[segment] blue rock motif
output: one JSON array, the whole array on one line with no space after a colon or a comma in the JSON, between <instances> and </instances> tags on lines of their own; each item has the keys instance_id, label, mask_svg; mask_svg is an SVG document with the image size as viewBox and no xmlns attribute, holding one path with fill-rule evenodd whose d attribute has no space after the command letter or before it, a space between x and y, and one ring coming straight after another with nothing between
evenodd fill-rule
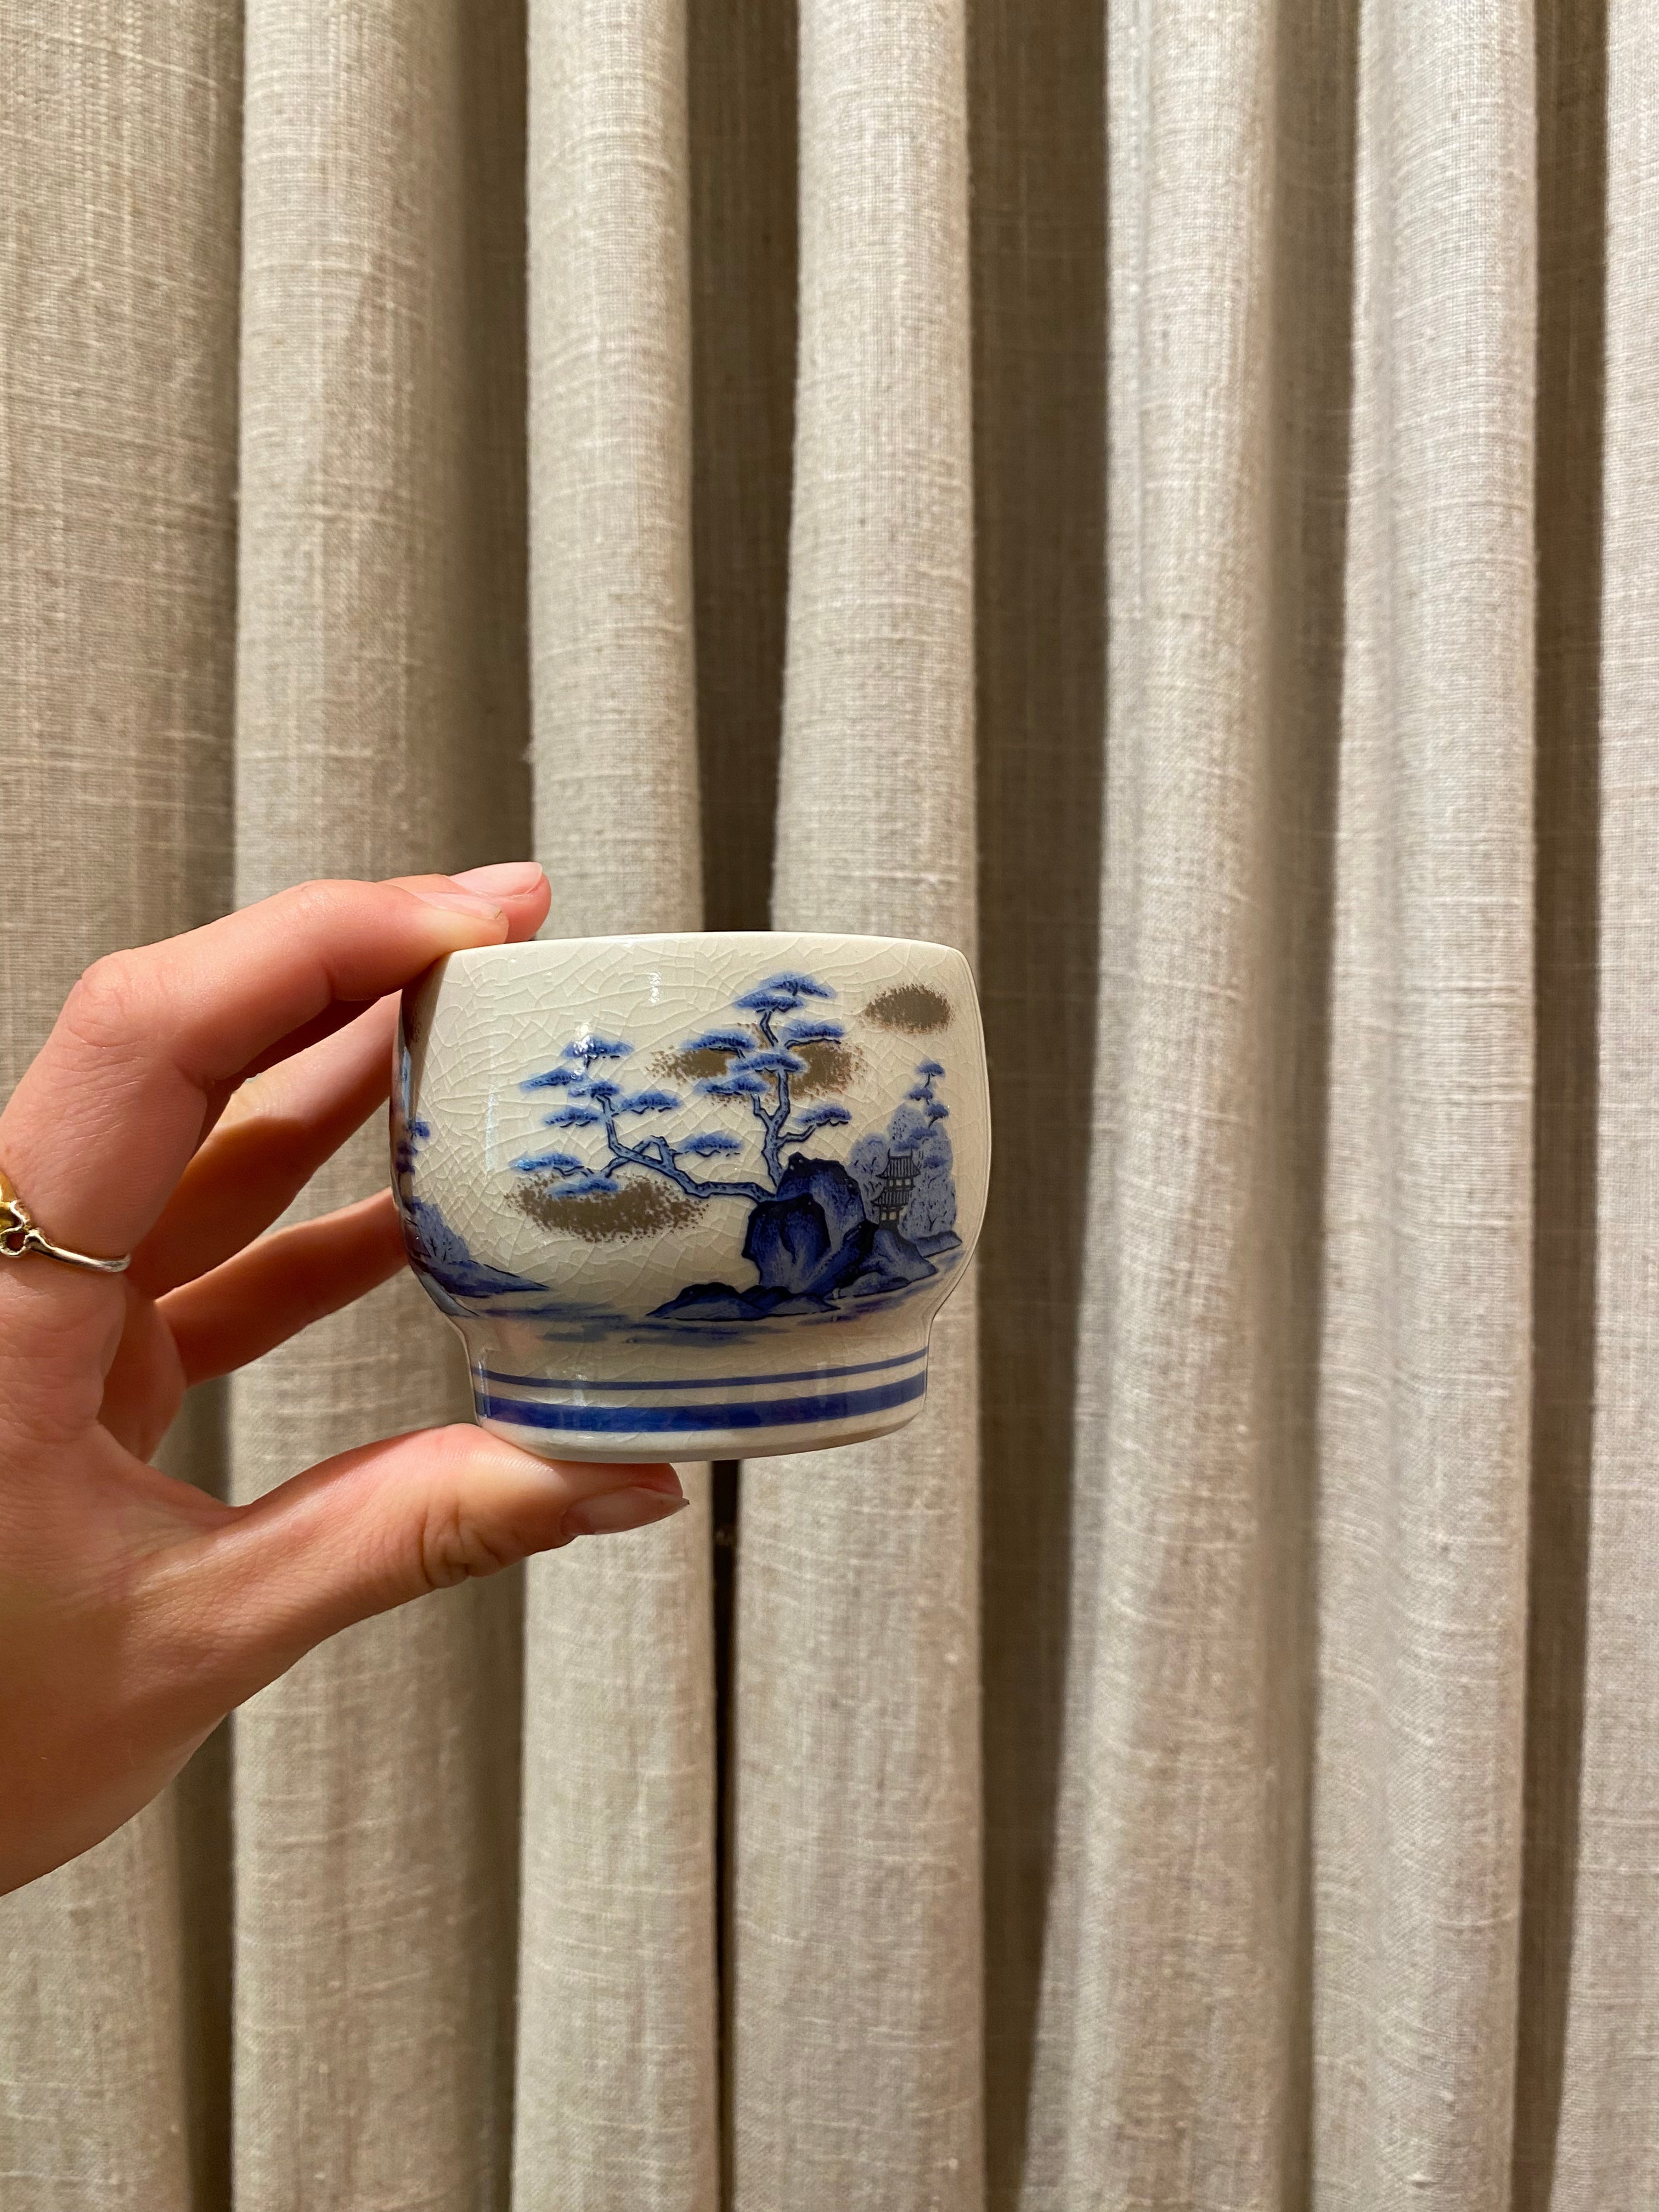
<instances>
[{"instance_id":1,"label":"blue rock motif","mask_svg":"<svg viewBox=\"0 0 1659 2212\"><path fill-rule=\"evenodd\" d=\"M477 1261L459 1234L452 1228L437 1206L418 1197L405 1195L401 1208L405 1248L415 1267L454 1297L476 1298L544 1289L544 1285Z\"/></svg>"},{"instance_id":2,"label":"blue rock motif","mask_svg":"<svg viewBox=\"0 0 1659 2212\"><path fill-rule=\"evenodd\" d=\"M742 1250L758 1272L762 1286L782 1288L797 1296L823 1297L849 1279L868 1258L871 1231L857 1183L842 1164L794 1153L780 1183L777 1197L756 1205L749 1216Z\"/></svg>"},{"instance_id":3,"label":"blue rock motif","mask_svg":"<svg viewBox=\"0 0 1659 2212\"><path fill-rule=\"evenodd\" d=\"M402 1054L399 1072L399 1098L402 1108L394 1152L394 1174L404 1246L413 1268L453 1297L478 1298L543 1289L544 1285L476 1261L464 1238L452 1227L436 1205L416 1194L413 1185L416 1165L421 1148L431 1137L430 1125L410 1114L411 1072L407 1049Z\"/></svg>"}]
</instances>

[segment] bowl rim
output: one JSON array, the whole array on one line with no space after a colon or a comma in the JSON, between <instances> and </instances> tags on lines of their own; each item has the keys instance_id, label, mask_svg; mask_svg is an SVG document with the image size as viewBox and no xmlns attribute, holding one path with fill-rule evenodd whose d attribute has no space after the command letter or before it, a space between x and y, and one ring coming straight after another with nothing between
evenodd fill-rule
<instances>
[{"instance_id":1,"label":"bowl rim","mask_svg":"<svg viewBox=\"0 0 1659 2212\"><path fill-rule=\"evenodd\" d=\"M489 945L464 947L442 957L446 963L489 961L503 956L522 957L536 951L557 952L576 945L682 949L709 945L740 946L783 944L860 948L902 953L917 951L945 954L965 962L971 973L974 963L963 948L941 941L820 930L711 930L536 938Z\"/></svg>"}]
</instances>

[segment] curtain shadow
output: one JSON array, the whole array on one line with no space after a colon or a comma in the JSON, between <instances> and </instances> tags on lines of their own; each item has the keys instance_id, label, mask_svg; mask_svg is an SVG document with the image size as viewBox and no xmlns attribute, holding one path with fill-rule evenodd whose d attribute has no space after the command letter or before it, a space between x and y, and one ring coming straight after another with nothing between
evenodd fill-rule
<instances>
[{"instance_id":1,"label":"curtain shadow","mask_svg":"<svg viewBox=\"0 0 1659 2212\"><path fill-rule=\"evenodd\" d=\"M461 227L466 342L455 365L455 403L465 416L471 477L457 514L465 574L472 580L469 733L444 751L453 793L445 813L459 841L456 864L478 864L532 852L527 416L527 0L495 0L455 38L460 182L454 217ZM491 1688L494 1753L478 1760L492 1970L490 2029L496 2051L487 2177L479 2197L501 2212L510 2203L515 2117L520 1917L525 1569L504 1575L472 1612L473 1663Z\"/></svg>"},{"instance_id":2,"label":"curtain shadow","mask_svg":"<svg viewBox=\"0 0 1659 2212\"><path fill-rule=\"evenodd\" d=\"M1268 1722L1285 1814L1278 1840L1287 1939L1279 2014L1285 2036L1280 2112L1280 2187L1285 2206L1306 2204L1311 2186L1314 1962L1312 1748L1317 1673L1316 1541L1332 982L1334 960L1335 858L1343 702L1352 414L1360 13L1358 0L1291 0L1281 9L1276 50L1271 433L1273 589L1263 965L1273 1079L1263 1127L1262 1191L1271 1194L1262 1321L1275 1446L1264 1458L1265 1672L1274 1690Z\"/></svg>"},{"instance_id":3,"label":"curtain shadow","mask_svg":"<svg viewBox=\"0 0 1659 2212\"><path fill-rule=\"evenodd\" d=\"M192 2205L203 2212L228 2212L233 2201L230 2057L231 2051L232 1764L233 1719L218 1724L183 1768L175 1783L178 1888L187 2042L185 2065ZM170 1472L193 1481L222 1500L228 1496L228 1393L221 1379L190 1391L157 1460Z\"/></svg>"},{"instance_id":4,"label":"curtain shadow","mask_svg":"<svg viewBox=\"0 0 1659 2212\"><path fill-rule=\"evenodd\" d=\"M456 403L464 414L476 472L457 508L464 574L473 580L471 614L476 635L457 642L470 659L469 734L449 750L466 866L532 853L527 410L526 0L493 0L455 43L460 178L454 216L463 229L462 274L467 342L455 363Z\"/></svg>"},{"instance_id":5,"label":"curtain shadow","mask_svg":"<svg viewBox=\"0 0 1659 2212\"><path fill-rule=\"evenodd\" d=\"M793 7L752 7L740 0L691 0L688 18L691 227L694 599L706 929L769 928L785 647L797 315L796 135L797 30Z\"/></svg>"},{"instance_id":6,"label":"curtain shadow","mask_svg":"<svg viewBox=\"0 0 1659 2212\"><path fill-rule=\"evenodd\" d=\"M1552 2202L1569 2014L1586 1670L1596 1313L1601 605L1606 284L1607 0L1540 0L1536 19L1539 265L1536 441L1536 998L1532 1477L1524 1814L1513 2173L1516 2212Z\"/></svg>"},{"instance_id":7,"label":"curtain shadow","mask_svg":"<svg viewBox=\"0 0 1659 2212\"><path fill-rule=\"evenodd\" d=\"M1096 0L975 0L969 24L975 433L981 981L999 1152L981 1249L985 2014L988 2204L1012 2207L1018 2193L1056 1817L1068 1599L1073 1419L1095 1042L1106 650L1106 268L1103 10Z\"/></svg>"},{"instance_id":8,"label":"curtain shadow","mask_svg":"<svg viewBox=\"0 0 1659 2212\"><path fill-rule=\"evenodd\" d=\"M687 20L692 323L693 581L704 926L710 930L769 928L785 654L797 331L797 10L792 6L754 7L744 0L689 0ZM731 1711L741 1466L731 1461L712 1468L718 1971L722 2049L730 2049L732 1778ZM721 2063L723 2194L730 2190L730 2071Z\"/></svg>"},{"instance_id":9,"label":"curtain shadow","mask_svg":"<svg viewBox=\"0 0 1659 2212\"><path fill-rule=\"evenodd\" d=\"M230 2116L231 1980L231 1873L232 1730L228 1721L219 1723L187 1764L177 1779L178 1874L185 1981L189 1995L186 2024L191 2203L202 2212L230 2212L233 2198Z\"/></svg>"}]
</instances>

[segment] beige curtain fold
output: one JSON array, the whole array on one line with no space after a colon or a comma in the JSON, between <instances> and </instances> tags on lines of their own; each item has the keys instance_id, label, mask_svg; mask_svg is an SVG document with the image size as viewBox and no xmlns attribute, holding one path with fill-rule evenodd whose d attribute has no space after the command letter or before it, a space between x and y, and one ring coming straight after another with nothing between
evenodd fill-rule
<instances>
[{"instance_id":1,"label":"beige curtain fold","mask_svg":"<svg viewBox=\"0 0 1659 2212\"><path fill-rule=\"evenodd\" d=\"M532 12L530 140L532 560L537 850L554 885L548 936L696 929L702 919L690 567L690 258L684 16L678 6L586 0ZM623 2202L659 2212L702 2212L719 2204L713 1656L707 1472L684 1469L692 1510L658 1534L588 1545L530 1563L526 1613L523 1892L514 2203L550 2212L598 2212Z\"/></svg>"},{"instance_id":2,"label":"beige curtain fold","mask_svg":"<svg viewBox=\"0 0 1659 2212\"><path fill-rule=\"evenodd\" d=\"M81 969L104 951L206 921L227 899L230 855L240 60L239 9L228 4L178 9L139 39L129 7L106 0L74 12L20 10L8 25L0 79L0 801L9 894L0 906L0 1083L15 1082ZM27 2212L179 2212L224 2193L228 2088L222 1751L214 1746L158 1803L86 1857L0 1902L0 2201ZM216 1489L223 1478L215 1407L208 1405L171 1440L173 1468Z\"/></svg>"},{"instance_id":3,"label":"beige curtain fold","mask_svg":"<svg viewBox=\"0 0 1659 2212\"><path fill-rule=\"evenodd\" d=\"M1305 1596L1321 1095L1322 896L1340 534L1320 505L1340 496L1346 329L1324 287L1346 210L1339 17L1326 9L1318 46L1274 6L1146 8L1132 0L1107 12L1109 647L1093 1150L1078 1381L1069 1641L1058 1825L1022 2204L1294 2204L1304 2195L1306 1952L1302 1923L1309 1648Z\"/></svg>"},{"instance_id":4,"label":"beige curtain fold","mask_svg":"<svg viewBox=\"0 0 1659 2212\"><path fill-rule=\"evenodd\" d=\"M1318 1710L1313 1814L1315 2178L1332 2204L1503 2203L1508 2185L1513 2072L1491 2056L1513 2048L1516 2023L1532 1321L1534 416L1536 255L1533 40L1521 18L1411 8L1364 10L1358 137L1353 429L1338 805L1320 1419ZM1449 81L1468 88L1461 119L1436 97Z\"/></svg>"},{"instance_id":5,"label":"beige curtain fold","mask_svg":"<svg viewBox=\"0 0 1659 2212\"><path fill-rule=\"evenodd\" d=\"M971 1278L936 1324L927 1413L902 1433L817 1461L789 1456L747 1463L743 1473L734 1633L731 2050L732 2203L759 2211L783 2202L976 2206L982 2198L975 1316ZM800 324L787 670L772 913L775 925L975 943L972 465L969 321L964 16L961 0L807 0L800 12Z\"/></svg>"},{"instance_id":6,"label":"beige curtain fold","mask_svg":"<svg viewBox=\"0 0 1659 2212\"><path fill-rule=\"evenodd\" d=\"M306 877L451 867L526 850L522 209L523 23L500 8L483 24L452 0L343 12L313 0L259 0L246 10L237 709L237 897L244 902ZM292 2212L321 2203L483 2206L508 2202L516 1915L520 1589L507 1577L348 1631L248 1705L234 1719L234 2201L240 2212ZM349 1443L468 1413L454 1339L407 1279L382 1290L234 1379L230 1426L234 1494L246 1498ZM386 1177L384 1127L373 1122L306 1194L317 1210L370 1190Z\"/></svg>"},{"instance_id":7,"label":"beige curtain fold","mask_svg":"<svg viewBox=\"0 0 1659 2212\"><path fill-rule=\"evenodd\" d=\"M1540 934L1539 1246L1530 1745L1522 2061L1517 2077L1516 2206L1569 2208L1645 2200L1659 2184L1652 2063L1659 1915L1654 1842L1659 1826L1659 1603L1650 1565L1655 1555L1654 1231L1659 1169L1652 1073L1659 1061L1652 905L1659 690L1652 646L1659 615L1659 438L1651 392L1659 319L1654 238L1659 234L1659 61L1644 14L1619 0L1601 8L1559 1L1540 46L1540 92L1553 95L1549 125L1540 111L1542 234L1540 484Z\"/></svg>"},{"instance_id":8,"label":"beige curtain fold","mask_svg":"<svg viewBox=\"0 0 1659 2212\"><path fill-rule=\"evenodd\" d=\"M6 2212L1540 2212L1646 2203L1658 2184L1659 1602L1652 1596L1656 1248L1655 555L1659 510L1659 61L1637 0L499 0L330 8L320 0L18 0L0 76L0 1056L13 1081L85 963L299 879L538 856L553 879L550 935L777 925L939 937L968 948L981 980L998 1135L982 1252L937 1328L929 1410L896 1437L836 1454L686 1471L693 1511L350 1632L248 1705L139 1821L0 1906L0 2204ZM240 1498L360 1438L466 1413L451 1335L405 1282L193 1401L165 1449L180 1472ZM307 1194L321 1209L385 1178L375 1125Z\"/></svg>"}]
</instances>

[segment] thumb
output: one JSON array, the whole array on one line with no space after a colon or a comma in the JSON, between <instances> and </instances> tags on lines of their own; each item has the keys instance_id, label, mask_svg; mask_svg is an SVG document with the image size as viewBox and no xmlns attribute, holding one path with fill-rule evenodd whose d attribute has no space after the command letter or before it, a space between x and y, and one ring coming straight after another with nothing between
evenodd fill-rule
<instances>
[{"instance_id":1,"label":"thumb","mask_svg":"<svg viewBox=\"0 0 1659 2212\"><path fill-rule=\"evenodd\" d=\"M351 1624L443 1587L490 1573L582 1535L636 1529L674 1514L688 1504L675 1469L666 1464L547 1461L533 1456L476 1427L459 1425L373 1443L323 1462L228 1516L205 1539L191 1570L192 1612L206 1599L214 1606L222 1656L232 1674L256 1677L234 1692L239 1699L270 1680L318 1642Z\"/></svg>"}]
</instances>

